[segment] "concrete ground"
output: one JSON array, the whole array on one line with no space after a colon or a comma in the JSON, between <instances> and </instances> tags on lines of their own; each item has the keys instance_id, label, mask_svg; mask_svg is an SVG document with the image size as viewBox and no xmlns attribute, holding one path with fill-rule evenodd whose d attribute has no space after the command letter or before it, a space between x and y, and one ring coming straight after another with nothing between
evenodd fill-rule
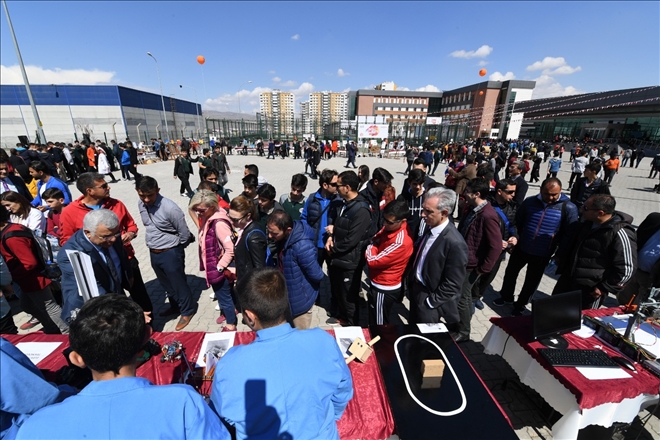
<instances>
[{"instance_id":1,"label":"concrete ground","mask_svg":"<svg viewBox=\"0 0 660 440\"><path fill-rule=\"evenodd\" d=\"M550 427L559 417L536 392L518 382L517 376L504 360L497 356L484 354L481 342L490 327L490 317L511 314L511 307L497 308L492 305L492 300L497 298L505 269L505 262L484 298L485 310L477 310L472 320L471 341L460 346L511 420L520 439L552 439ZM635 227L652 211L660 211L660 196L651 191L657 180L648 179L650 160L647 156L638 169L625 167L614 177L612 192L617 201L617 209L633 215ZM149 263L149 252L145 245L142 225L137 206L138 199L132 183L122 181L111 185L111 196L124 202L141 230L133 243L144 279L154 305L154 328L158 331L174 331L177 317L161 318L156 315L167 308L164 293ZM227 187L233 192L229 196L238 195L242 190L241 180L245 163L253 163L259 166L260 172L277 190L278 194L288 193L291 175L304 171L304 161L289 158L270 160L254 156L228 155L228 161L232 170ZM186 251L186 271L189 283L199 304L199 310L185 331L218 332L222 327L215 322L220 313L215 310L216 302L209 298L210 291L199 268L197 246L190 246ZM170 161L138 166L138 172L157 178L163 196L173 199L186 213L188 199L179 194L179 181L172 178L174 162ZM616 439L632 439L640 432L640 439L660 439L660 415L656 413L640 431L643 422L650 414L643 410L631 427L615 434ZM405 162L393 159L366 157L355 160L358 165L365 164L372 170L379 166L388 169L394 176L393 184L397 192L401 189L404 178ZM324 308L314 306L312 325L325 328L327 316ZM322 162L318 169L330 168L344 172L345 159L334 158ZM545 275L535 295L550 294L556 281ZM561 171L558 176L566 184L570 174L569 153L565 153ZM27 321L27 315L19 309L18 301L12 301L17 327ZM406 323L408 301L396 308L398 319ZM321 305L328 304L329 288L327 281L322 284ZM317 190L317 182L310 179L306 195ZM530 184L528 196L538 193L540 184ZM445 165L441 164L435 176L442 183ZM197 168L190 182L193 187L199 182ZM73 197L80 195L75 186L71 186ZM523 270L519 275L518 290L522 284ZM240 324L239 331L249 331L247 327ZM606 305L616 305L611 297ZM194 229L192 221L188 218L189 228ZM40 330L40 326L30 331Z\"/></svg>"}]
</instances>

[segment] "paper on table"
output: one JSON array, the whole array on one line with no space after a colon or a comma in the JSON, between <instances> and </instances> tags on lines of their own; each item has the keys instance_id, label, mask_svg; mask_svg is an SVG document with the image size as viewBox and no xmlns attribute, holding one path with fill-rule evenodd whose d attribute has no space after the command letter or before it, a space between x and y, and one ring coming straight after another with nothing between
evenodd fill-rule
<instances>
[{"instance_id":1,"label":"paper on table","mask_svg":"<svg viewBox=\"0 0 660 440\"><path fill-rule=\"evenodd\" d=\"M196 363L196 367L205 367L206 365L205 360L206 354L210 352L217 359L221 358L234 344L234 340L236 332L225 332L221 333L213 333L205 334L204 338L202 342L201 349Z\"/></svg>"},{"instance_id":2,"label":"paper on table","mask_svg":"<svg viewBox=\"0 0 660 440\"><path fill-rule=\"evenodd\" d=\"M42 360L46 358L62 344L61 342L21 342L15 346L23 353L36 365Z\"/></svg>"},{"instance_id":3,"label":"paper on table","mask_svg":"<svg viewBox=\"0 0 660 440\"><path fill-rule=\"evenodd\" d=\"M347 327L341 327L334 329L335 333L335 337L341 351L345 358L349 358L348 349L355 339L360 338L364 340L364 335L361 327L357 326L351 326Z\"/></svg>"},{"instance_id":4,"label":"paper on table","mask_svg":"<svg viewBox=\"0 0 660 440\"><path fill-rule=\"evenodd\" d=\"M610 368L588 367L575 367L579 372L589 380L619 379L626 379L631 377L631 375L621 368Z\"/></svg>"},{"instance_id":5,"label":"paper on table","mask_svg":"<svg viewBox=\"0 0 660 440\"><path fill-rule=\"evenodd\" d=\"M660 358L660 328L645 322L638 328L634 329L632 336L634 336L635 343L653 355L657 358ZM624 336L630 314L620 315L603 317L597 318L616 330L620 334Z\"/></svg>"},{"instance_id":6,"label":"paper on table","mask_svg":"<svg viewBox=\"0 0 660 440\"><path fill-rule=\"evenodd\" d=\"M68 257L73 269L77 286L79 291L79 295L83 297L84 302L88 301L92 298L99 296L98 286L97 284L91 259L88 255L79 251L71 250L66 250L67 257Z\"/></svg>"},{"instance_id":7,"label":"paper on table","mask_svg":"<svg viewBox=\"0 0 660 440\"><path fill-rule=\"evenodd\" d=\"M442 323L438 323L430 324L424 323L422 324L417 324L418 327L421 333L425 334L428 333L441 333L448 332L448 330L444 324Z\"/></svg>"},{"instance_id":8,"label":"paper on table","mask_svg":"<svg viewBox=\"0 0 660 440\"><path fill-rule=\"evenodd\" d=\"M582 324L580 329L572 332L574 335L584 339L588 338L594 335L595 334L595 330L583 324Z\"/></svg>"}]
</instances>

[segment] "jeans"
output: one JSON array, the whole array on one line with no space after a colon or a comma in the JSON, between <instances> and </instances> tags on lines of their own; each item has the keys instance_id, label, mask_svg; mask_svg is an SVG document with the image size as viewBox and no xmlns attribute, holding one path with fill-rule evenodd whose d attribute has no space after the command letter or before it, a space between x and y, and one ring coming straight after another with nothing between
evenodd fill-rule
<instances>
[{"instance_id":1,"label":"jeans","mask_svg":"<svg viewBox=\"0 0 660 440\"><path fill-rule=\"evenodd\" d=\"M31 315L42 323L44 334L67 334L69 329L67 324L62 320L61 316L62 310L53 297L50 287L46 286L44 289L33 292L22 292L20 296L20 303L22 310Z\"/></svg>"},{"instance_id":2,"label":"jeans","mask_svg":"<svg viewBox=\"0 0 660 440\"><path fill-rule=\"evenodd\" d=\"M470 323L472 316L472 305L473 301L472 294L473 286L477 284L481 275L475 270L475 269L467 271L461 290L461 297L458 304L458 311L460 319L458 326L458 333L469 338L470 334Z\"/></svg>"},{"instance_id":3,"label":"jeans","mask_svg":"<svg viewBox=\"0 0 660 440\"><path fill-rule=\"evenodd\" d=\"M177 246L159 254L150 252L151 264L158 280L167 293L172 307L178 307L181 312L181 316L191 316L195 314L197 310L197 305L193 300L192 292L187 282L185 271L185 252L182 245Z\"/></svg>"},{"instance_id":4,"label":"jeans","mask_svg":"<svg viewBox=\"0 0 660 440\"><path fill-rule=\"evenodd\" d=\"M130 178L129 169L130 165L121 165L121 168L122 178L129 180L131 180Z\"/></svg>"},{"instance_id":5,"label":"jeans","mask_svg":"<svg viewBox=\"0 0 660 440\"><path fill-rule=\"evenodd\" d=\"M226 323L229 325L237 325L237 317L235 311L236 308L232 297L229 283L225 278L222 282L214 283L211 286L214 292L226 319Z\"/></svg>"},{"instance_id":6,"label":"jeans","mask_svg":"<svg viewBox=\"0 0 660 440\"><path fill-rule=\"evenodd\" d=\"M623 157L621 165L623 167L625 167L628 162L629 159L631 159L627 157Z\"/></svg>"}]
</instances>

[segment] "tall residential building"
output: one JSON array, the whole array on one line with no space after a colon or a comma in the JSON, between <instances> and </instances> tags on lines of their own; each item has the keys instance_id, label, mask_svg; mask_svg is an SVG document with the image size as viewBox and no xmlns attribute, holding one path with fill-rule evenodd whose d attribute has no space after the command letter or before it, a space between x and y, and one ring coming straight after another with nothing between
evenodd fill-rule
<instances>
[{"instance_id":1,"label":"tall residential building","mask_svg":"<svg viewBox=\"0 0 660 440\"><path fill-rule=\"evenodd\" d=\"M324 91L310 93L309 97L309 101L301 105L302 118L309 121L309 126L321 128L325 125L336 122L348 119L348 93L341 93Z\"/></svg>"},{"instance_id":2,"label":"tall residential building","mask_svg":"<svg viewBox=\"0 0 660 440\"><path fill-rule=\"evenodd\" d=\"M292 134L294 123L294 97L293 93L280 91L276 89L270 92L265 92L260 94L260 115L267 120L268 127L275 137L279 134Z\"/></svg>"}]
</instances>

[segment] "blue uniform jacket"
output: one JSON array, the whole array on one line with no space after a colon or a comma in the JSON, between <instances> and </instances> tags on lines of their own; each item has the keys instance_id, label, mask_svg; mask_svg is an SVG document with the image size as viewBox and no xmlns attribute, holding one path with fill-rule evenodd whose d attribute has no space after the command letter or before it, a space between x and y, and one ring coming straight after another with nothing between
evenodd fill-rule
<instances>
[{"instance_id":1,"label":"blue uniform jacket","mask_svg":"<svg viewBox=\"0 0 660 440\"><path fill-rule=\"evenodd\" d=\"M275 439L279 438L302 439L339 439L336 423L353 395L353 386L351 374L334 338L321 329L295 330L285 323L277 326L257 331L257 339L250 344L234 346L221 358L216 366L211 395L211 400L217 413L236 427L236 439Z\"/></svg>"},{"instance_id":2,"label":"blue uniform jacket","mask_svg":"<svg viewBox=\"0 0 660 440\"><path fill-rule=\"evenodd\" d=\"M56 188L61 190L64 196L64 205L68 205L72 200L71 194L67 184L58 178L53 176L51 176L49 180L45 184L45 189ZM35 198L31 202L33 206L37 207L42 205L41 192L42 187L44 184L44 182L40 180L37 183L37 194Z\"/></svg>"},{"instance_id":3,"label":"blue uniform jacket","mask_svg":"<svg viewBox=\"0 0 660 440\"><path fill-rule=\"evenodd\" d=\"M11 440L15 438L19 428L31 414L46 406L60 401L74 394L77 390L67 385L57 386L46 381L38 368L23 353L4 338L0 338L0 375L2 382L0 389L0 438L4 440ZM41 439L48 437L48 430L40 434Z\"/></svg>"},{"instance_id":4,"label":"blue uniform jacket","mask_svg":"<svg viewBox=\"0 0 660 440\"><path fill-rule=\"evenodd\" d=\"M313 305L317 298L321 281L324 275L317 261L317 248L314 242L315 231L303 221L294 221L293 228L281 251L281 268L286 281L292 317L300 315L308 311Z\"/></svg>"}]
</instances>

